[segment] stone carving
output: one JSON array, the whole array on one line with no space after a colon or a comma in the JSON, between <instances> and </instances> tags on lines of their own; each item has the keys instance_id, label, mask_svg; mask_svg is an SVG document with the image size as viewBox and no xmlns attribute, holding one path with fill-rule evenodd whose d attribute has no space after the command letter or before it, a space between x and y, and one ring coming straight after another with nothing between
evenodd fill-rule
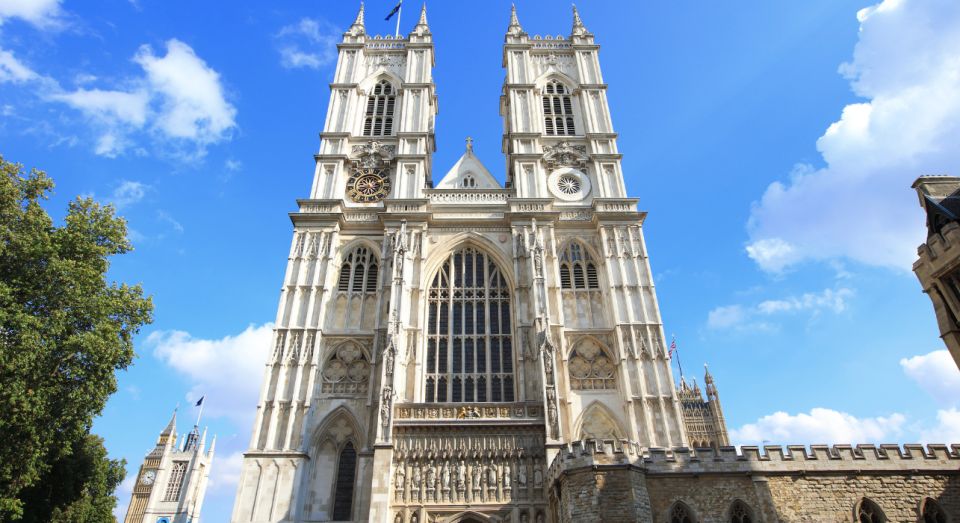
<instances>
[{"instance_id":1,"label":"stone carving","mask_svg":"<svg viewBox=\"0 0 960 523\"><path fill-rule=\"evenodd\" d=\"M571 355L568 366L571 387L576 390L602 390L615 388L615 376L616 366L607 353L596 341L588 338L577 344Z\"/></svg>"},{"instance_id":2,"label":"stone carving","mask_svg":"<svg viewBox=\"0 0 960 523\"><path fill-rule=\"evenodd\" d=\"M399 492L401 496L404 490L405 480L405 473L404 468L406 468L402 465L397 468L395 479L395 485L398 492Z\"/></svg>"},{"instance_id":3,"label":"stone carving","mask_svg":"<svg viewBox=\"0 0 960 523\"><path fill-rule=\"evenodd\" d=\"M506 490L511 489L512 473L509 463L506 463L503 468L503 488Z\"/></svg>"},{"instance_id":4,"label":"stone carving","mask_svg":"<svg viewBox=\"0 0 960 523\"><path fill-rule=\"evenodd\" d=\"M472 487L475 491L479 491L481 487L481 471L479 466L475 465L473 467L472 483ZM475 494L476 497L480 494Z\"/></svg>"},{"instance_id":5,"label":"stone carving","mask_svg":"<svg viewBox=\"0 0 960 523\"><path fill-rule=\"evenodd\" d=\"M381 397L380 413L382 429L382 440L390 440L390 416L392 408L393 398L392 388L388 386L383 389Z\"/></svg>"},{"instance_id":6,"label":"stone carving","mask_svg":"<svg viewBox=\"0 0 960 523\"><path fill-rule=\"evenodd\" d=\"M551 431L551 437L555 439L559 437L558 419L558 415L556 403L556 395L554 390L548 388L547 393L547 408L548 416L547 416L549 427Z\"/></svg>"},{"instance_id":7,"label":"stone carving","mask_svg":"<svg viewBox=\"0 0 960 523\"><path fill-rule=\"evenodd\" d=\"M456 482L458 491L464 491L466 484L466 476L465 478L466 470L465 465L462 459L457 466L456 471Z\"/></svg>"},{"instance_id":8,"label":"stone carving","mask_svg":"<svg viewBox=\"0 0 960 523\"><path fill-rule=\"evenodd\" d=\"M381 169L386 167L393 158L395 153L395 146L391 145L385 145L375 139L361 145L353 145L352 152L355 157L354 162L360 167L367 169Z\"/></svg>"},{"instance_id":9,"label":"stone carving","mask_svg":"<svg viewBox=\"0 0 960 523\"><path fill-rule=\"evenodd\" d=\"M527 487L527 465L522 462L518 468L518 472L517 481L519 488L524 489Z\"/></svg>"},{"instance_id":10,"label":"stone carving","mask_svg":"<svg viewBox=\"0 0 960 523\"><path fill-rule=\"evenodd\" d=\"M549 171L562 167L573 167L581 170L585 169L590 158L586 151L586 147L582 145L573 145L567 141L562 141L554 145L544 147L544 154L542 158Z\"/></svg>"},{"instance_id":11,"label":"stone carving","mask_svg":"<svg viewBox=\"0 0 960 523\"><path fill-rule=\"evenodd\" d=\"M525 512L523 512L520 519L521 523L529 523L529 515Z\"/></svg>"},{"instance_id":12,"label":"stone carving","mask_svg":"<svg viewBox=\"0 0 960 523\"><path fill-rule=\"evenodd\" d=\"M361 348L355 342L344 342L337 347L324 366L322 373L323 380L322 391L328 393L359 393L366 392L369 378L370 366Z\"/></svg>"},{"instance_id":13,"label":"stone carving","mask_svg":"<svg viewBox=\"0 0 960 523\"><path fill-rule=\"evenodd\" d=\"M534 488L541 489L543 485L543 474L540 466L539 461L534 461Z\"/></svg>"},{"instance_id":14,"label":"stone carving","mask_svg":"<svg viewBox=\"0 0 960 523\"><path fill-rule=\"evenodd\" d=\"M543 419L543 406L529 404L513 403L481 404L474 406L452 407L441 407L434 403L421 403L415 404L405 403L396 407L396 422L403 424L417 420L470 419L513 419L517 420L534 419Z\"/></svg>"}]
</instances>

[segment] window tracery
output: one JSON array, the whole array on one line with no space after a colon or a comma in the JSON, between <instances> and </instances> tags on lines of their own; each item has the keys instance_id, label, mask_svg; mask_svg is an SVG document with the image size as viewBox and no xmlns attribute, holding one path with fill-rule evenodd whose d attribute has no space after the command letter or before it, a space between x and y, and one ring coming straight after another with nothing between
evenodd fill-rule
<instances>
[{"instance_id":1,"label":"window tracery","mask_svg":"<svg viewBox=\"0 0 960 523\"><path fill-rule=\"evenodd\" d=\"M326 393L361 393L366 392L369 379L370 365L364 352L358 345L352 342L345 342L337 347L324 365L322 373L323 378L322 391Z\"/></svg>"},{"instance_id":2,"label":"window tracery","mask_svg":"<svg viewBox=\"0 0 960 523\"><path fill-rule=\"evenodd\" d=\"M510 294L506 281L496 263L485 253L473 247L463 247L453 252L436 272L428 292L426 370L424 399L428 402L491 402L514 401L513 357Z\"/></svg>"},{"instance_id":3,"label":"window tracery","mask_svg":"<svg viewBox=\"0 0 960 523\"><path fill-rule=\"evenodd\" d=\"M344 329L372 328L375 319L377 295L379 279L379 261L371 248L364 246L359 246L349 251L344 257L338 277L336 289L335 312L328 320L332 327Z\"/></svg>"},{"instance_id":4,"label":"window tracery","mask_svg":"<svg viewBox=\"0 0 960 523\"><path fill-rule=\"evenodd\" d=\"M857 508L857 518L860 523L885 523L888 521L883 512L877 504L868 498L862 498L862 499Z\"/></svg>"},{"instance_id":5,"label":"window tracery","mask_svg":"<svg viewBox=\"0 0 960 523\"><path fill-rule=\"evenodd\" d=\"M931 498L926 498L923 503L921 519L922 523L947 523L947 517L945 512L938 502Z\"/></svg>"},{"instance_id":6,"label":"window tracery","mask_svg":"<svg viewBox=\"0 0 960 523\"><path fill-rule=\"evenodd\" d=\"M599 279L596 265L592 258L582 245L576 241L570 241L566 247L560 257L561 288L565 290L590 290L599 289Z\"/></svg>"},{"instance_id":7,"label":"window tracery","mask_svg":"<svg viewBox=\"0 0 960 523\"><path fill-rule=\"evenodd\" d=\"M616 388L615 379L616 366L609 354L595 340L587 339L578 344L573 350L568 364L571 387L576 390L607 390Z\"/></svg>"},{"instance_id":8,"label":"window tracery","mask_svg":"<svg viewBox=\"0 0 960 523\"><path fill-rule=\"evenodd\" d=\"M561 252L559 258L559 276L565 319L572 327L587 328L597 328L606 326L599 280L599 267L584 245L576 240L570 240Z\"/></svg>"},{"instance_id":9,"label":"window tracery","mask_svg":"<svg viewBox=\"0 0 960 523\"><path fill-rule=\"evenodd\" d=\"M672 507L669 514L669 523L696 523L689 508L684 503L677 501Z\"/></svg>"},{"instance_id":10,"label":"window tracery","mask_svg":"<svg viewBox=\"0 0 960 523\"><path fill-rule=\"evenodd\" d=\"M574 122L572 98L566 86L554 79L546 84L542 98L544 116L545 134L552 136L571 136L576 134Z\"/></svg>"},{"instance_id":11,"label":"window tracery","mask_svg":"<svg viewBox=\"0 0 960 523\"><path fill-rule=\"evenodd\" d=\"M753 523L750 510L744 502L740 500L735 500L730 511L730 523Z\"/></svg>"},{"instance_id":12,"label":"window tracery","mask_svg":"<svg viewBox=\"0 0 960 523\"><path fill-rule=\"evenodd\" d=\"M363 130L363 136L392 136L392 129L396 98L396 92L392 85L386 80L381 80L374 88L368 97Z\"/></svg>"}]
</instances>

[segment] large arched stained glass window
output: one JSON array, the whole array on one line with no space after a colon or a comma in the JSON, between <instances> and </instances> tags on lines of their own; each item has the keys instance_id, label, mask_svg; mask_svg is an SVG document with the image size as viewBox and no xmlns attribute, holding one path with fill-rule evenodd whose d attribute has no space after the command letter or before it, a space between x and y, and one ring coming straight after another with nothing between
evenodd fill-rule
<instances>
[{"instance_id":1,"label":"large arched stained glass window","mask_svg":"<svg viewBox=\"0 0 960 523\"><path fill-rule=\"evenodd\" d=\"M463 247L453 252L441 266L432 280L428 293L426 365L424 399L428 402L501 402L514 400L514 367L512 341L512 321L509 289L499 267L486 253L472 247Z\"/></svg>"}]
</instances>

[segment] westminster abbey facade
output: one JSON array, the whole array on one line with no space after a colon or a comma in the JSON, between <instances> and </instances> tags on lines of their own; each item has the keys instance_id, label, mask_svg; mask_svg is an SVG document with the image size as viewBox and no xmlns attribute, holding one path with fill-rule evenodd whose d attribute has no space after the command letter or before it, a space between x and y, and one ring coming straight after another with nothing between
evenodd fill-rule
<instances>
[{"instance_id":1,"label":"westminster abbey facade","mask_svg":"<svg viewBox=\"0 0 960 523\"><path fill-rule=\"evenodd\" d=\"M636 198L628 196L596 43L575 10L569 36L529 36L512 12L503 45L504 84L500 98L506 171L503 187L474 154L469 138L462 156L441 178L433 173L437 95L433 81L434 45L424 8L412 32L399 38L367 35L362 9L342 40L310 193L291 216L294 229L273 338L249 451L245 454L233 522L377 521L382 523L620 521L694 522L705 521L853 521L860 517L960 516L956 493L959 457L955 449L882 447L742 448L738 454L729 444L714 378L707 373L707 400L697 386L675 386ZM882 491L890 478L907 483L896 501ZM839 501L828 505L816 493L821 484ZM855 481L833 472L857 469Z\"/></svg>"}]
</instances>

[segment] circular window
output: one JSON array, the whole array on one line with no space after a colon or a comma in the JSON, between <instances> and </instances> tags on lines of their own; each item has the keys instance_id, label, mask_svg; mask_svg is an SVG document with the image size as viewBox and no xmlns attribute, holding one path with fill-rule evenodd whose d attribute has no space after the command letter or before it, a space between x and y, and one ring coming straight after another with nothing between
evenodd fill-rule
<instances>
[{"instance_id":1,"label":"circular window","mask_svg":"<svg viewBox=\"0 0 960 523\"><path fill-rule=\"evenodd\" d=\"M569 167L563 167L552 172L548 179L548 186L553 195L562 200L567 201L579 201L586 197L590 190L590 181L586 174L576 169Z\"/></svg>"}]
</instances>

